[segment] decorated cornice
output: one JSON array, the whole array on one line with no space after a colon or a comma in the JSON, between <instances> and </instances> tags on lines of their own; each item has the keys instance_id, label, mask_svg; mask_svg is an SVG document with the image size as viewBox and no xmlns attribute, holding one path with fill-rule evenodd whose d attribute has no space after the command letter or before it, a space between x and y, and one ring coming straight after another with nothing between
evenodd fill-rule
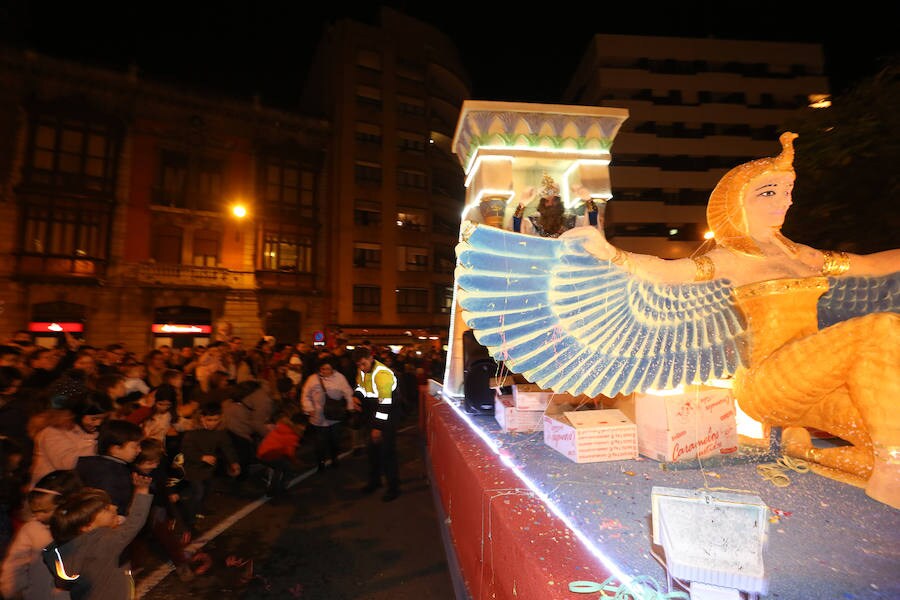
<instances>
[{"instance_id":1,"label":"decorated cornice","mask_svg":"<svg viewBox=\"0 0 900 600\"><path fill-rule=\"evenodd\" d=\"M608 153L618 130L629 114L627 109L600 107L500 102L466 101L463 105L453 143L453 150L465 170L481 147L531 150L566 151L579 154L597 154Z\"/></svg>"}]
</instances>

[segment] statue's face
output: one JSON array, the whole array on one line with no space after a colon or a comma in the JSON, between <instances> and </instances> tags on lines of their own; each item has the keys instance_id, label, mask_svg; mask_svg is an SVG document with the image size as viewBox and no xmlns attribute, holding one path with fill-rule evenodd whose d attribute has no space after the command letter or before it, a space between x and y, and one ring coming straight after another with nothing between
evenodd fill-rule
<instances>
[{"instance_id":1,"label":"statue's face","mask_svg":"<svg viewBox=\"0 0 900 600\"><path fill-rule=\"evenodd\" d=\"M780 228L784 221L785 215L792 202L792 193L795 177L793 172L769 172L752 179L745 188L744 203L744 208L750 236L755 238L770 232L774 228Z\"/></svg>"}]
</instances>

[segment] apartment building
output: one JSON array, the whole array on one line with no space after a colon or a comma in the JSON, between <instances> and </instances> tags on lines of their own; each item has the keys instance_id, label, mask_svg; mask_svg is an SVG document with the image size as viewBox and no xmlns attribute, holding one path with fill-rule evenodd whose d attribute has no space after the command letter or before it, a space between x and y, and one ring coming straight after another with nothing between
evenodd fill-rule
<instances>
[{"instance_id":1,"label":"apartment building","mask_svg":"<svg viewBox=\"0 0 900 600\"><path fill-rule=\"evenodd\" d=\"M606 208L607 236L624 249L671 258L687 257L699 247L706 233L705 207L710 191L729 168L751 159L776 154L780 149L777 139L784 122L798 112L827 104L829 90L824 71L823 49L819 44L598 34L594 36L565 93L564 103L626 108L630 114L612 148L611 179L613 196Z\"/></svg>"},{"instance_id":2,"label":"apartment building","mask_svg":"<svg viewBox=\"0 0 900 600\"><path fill-rule=\"evenodd\" d=\"M333 216L328 222L330 280L327 326L328 334L355 342L366 339L386 344L446 342L451 309L455 248L465 196L463 174L451 151L451 142L462 102L469 96L470 84L452 42L434 27L383 7L376 25L350 20L337 21L323 33L305 86L303 110L329 119L333 128L333 151L329 156L330 185L326 193Z\"/></svg>"},{"instance_id":3,"label":"apartment building","mask_svg":"<svg viewBox=\"0 0 900 600\"><path fill-rule=\"evenodd\" d=\"M0 336L22 328L32 329L41 344L52 344L67 331L95 345L122 342L136 350L164 344L179 346L204 344L217 337L237 335L253 344L263 331L286 343L306 339L325 328L325 291L328 287L322 205L330 128L325 120L262 107L257 101L233 99L144 80L135 71L119 72L4 48L0 60Z\"/></svg>"}]
</instances>

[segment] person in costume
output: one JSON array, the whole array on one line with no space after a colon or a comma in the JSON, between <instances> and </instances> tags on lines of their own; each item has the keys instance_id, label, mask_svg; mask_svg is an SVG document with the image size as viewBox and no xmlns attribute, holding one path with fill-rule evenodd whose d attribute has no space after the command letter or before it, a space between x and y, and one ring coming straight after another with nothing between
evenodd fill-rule
<instances>
[{"instance_id":1,"label":"person in costume","mask_svg":"<svg viewBox=\"0 0 900 600\"><path fill-rule=\"evenodd\" d=\"M575 227L587 225L596 226L600 224L598 207L590 197L586 188L581 186L574 191L581 196L584 202L584 214L579 216L567 210L561 198L559 186L554 182L552 177L545 173L542 179L537 210L534 214L524 216L526 206L532 202L536 193L534 189L530 187L525 190L523 202L518 204L513 217L513 230L522 233L554 238Z\"/></svg>"},{"instance_id":2,"label":"person in costume","mask_svg":"<svg viewBox=\"0 0 900 600\"><path fill-rule=\"evenodd\" d=\"M748 162L729 171L712 190L706 220L715 235L715 248L696 257L672 260L626 252L611 245L595 227L572 229L557 240L528 240L515 245L487 227L468 225L457 250L460 260L457 274L463 318L494 356L504 356L506 366L544 387L575 394L608 395L666 388L734 376L734 395L743 411L767 425L783 427L784 451L856 479L874 499L900 509L900 412L896 408L900 377L900 249L864 255L819 250L789 240L779 231L793 197L793 133L784 133L781 155ZM813 447L806 427L827 431L850 444L828 449ZM483 277L501 255L508 270L500 276Z\"/></svg>"}]
</instances>

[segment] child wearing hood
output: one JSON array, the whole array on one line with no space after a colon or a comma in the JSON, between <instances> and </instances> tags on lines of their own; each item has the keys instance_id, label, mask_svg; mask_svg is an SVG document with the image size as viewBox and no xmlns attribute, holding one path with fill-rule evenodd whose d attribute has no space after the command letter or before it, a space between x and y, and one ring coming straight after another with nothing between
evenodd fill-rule
<instances>
[{"instance_id":1,"label":"child wearing hood","mask_svg":"<svg viewBox=\"0 0 900 600\"><path fill-rule=\"evenodd\" d=\"M135 492L128 514L120 524L117 508L105 491L94 488L86 488L69 496L56 510L50 520L50 528L54 542L44 550L44 561L55 576L58 587L68 588L72 600L121 600L133 597L133 581L128 567L119 565L120 555L144 525L150 509L152 497L149 493L150 478L134 472L132 476Z\"/></svg>"}]
</instances>

